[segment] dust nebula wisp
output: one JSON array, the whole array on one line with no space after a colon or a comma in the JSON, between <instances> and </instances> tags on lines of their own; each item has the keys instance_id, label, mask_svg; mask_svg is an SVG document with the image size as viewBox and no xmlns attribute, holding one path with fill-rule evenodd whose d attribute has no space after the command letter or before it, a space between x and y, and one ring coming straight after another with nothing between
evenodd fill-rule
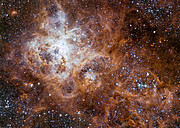
<instances>
[{"instance_id":1,"label":"dust nebula wisp","mask_svg":"<svg viewBox=\"0 0 180 128\"><path fill-rule=\"evenodd\" d=\"M10 49L5 56L6 63L3 64L5 71L10 73L10 77L5 79L17 88L20 97L15 100L19 106L17 108L17 113L28 113L23 118L25 127L33 127L38 121L33 122L34 116L39 114L47 110L55 110L65 113L69 115L83 127L162 127L171 126L171 121L176 121L177 117L174 111L177 88L177 84L170 82L164 82L165 79L159 75L163 70L162 61L156 52L148 48L154 46L153 42L164 40L164 37L156 37L153 35L156 31L155 27L150 23L146 17L141 14L142 10L133 5L133 2L115 1L81 1L77 0L69 1L52 1L50 2L45 0L37 17L34 22L38 23L34 29L21 35L21 37L10 46ZM59 127L65 127L58 123L58 121L52 121ZM46 122L41 121L41 125L45 126ZM80 122L83 118L85 123ZM151 41L150 45L146 42ZM161 47L158 43L157 48ZM57 112L56 115L62 115Z\"/></svg>"}]
</instances>

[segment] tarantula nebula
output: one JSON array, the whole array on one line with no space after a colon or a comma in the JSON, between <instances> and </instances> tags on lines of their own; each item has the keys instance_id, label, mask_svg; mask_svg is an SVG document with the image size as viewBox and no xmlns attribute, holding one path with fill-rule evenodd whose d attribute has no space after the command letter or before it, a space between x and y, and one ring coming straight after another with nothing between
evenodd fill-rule
<instances>
[{"instance_id":1,"label":"tarantula nebula","mask_svg":"<svg viewBox=\"0 0 180 128\"><path fill-rule=\"evenodd\" d=\"M178 105L179 94L178 93L178 71L178 50L176 47L178 41L177 36L178 20L176 8L176 2L166 1L167 2L157 1L152 2L147 1L101 0L56 0L52 1L42 0L31 5L32 7L36 4L39 11L30 13L29 15L31 24L27 18L23 19L24 24L28 20L27 27L21 31L18 38L3 45L6 49L1 64L3 74L1 77L4 82L1 89L4 94L8 95L8 91L3 91L4 88L11 88L10 94L15 94L6 97L6 101L11 105L5 105L0 118L3 127L9 126L16 127L22 126L27 127L144 127L177 127L179 106ZM18 13L9 16L14 18L19 16L24 17ZM8 111L12 111L15 116L7 115Z\"/></svg>"}]
</instances>

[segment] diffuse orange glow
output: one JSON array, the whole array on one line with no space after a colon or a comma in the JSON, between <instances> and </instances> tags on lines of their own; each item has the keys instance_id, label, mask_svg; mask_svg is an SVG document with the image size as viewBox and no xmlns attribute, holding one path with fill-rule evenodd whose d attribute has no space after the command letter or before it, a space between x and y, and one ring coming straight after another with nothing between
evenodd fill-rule
<instances>
[{"instance_id":1,"label":"diffuse orange glow","mask_svg":"<svg viewBox=\"0 0 180 128\"><path fill-rule=\"evenodd\" d=\"M18 13L16 10L12 10L11 15L12 17L18 14Z\"/></svg>"}]
</instances>

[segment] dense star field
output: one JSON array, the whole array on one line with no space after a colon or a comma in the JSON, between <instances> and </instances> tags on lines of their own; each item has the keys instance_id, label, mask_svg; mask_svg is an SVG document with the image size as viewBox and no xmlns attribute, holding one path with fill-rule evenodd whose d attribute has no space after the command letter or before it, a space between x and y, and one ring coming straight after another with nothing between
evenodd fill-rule
<instances>
[{"instance_id":1,"label":"dense star field","mask_svg":"<svg viewBox=\"0 0 180 128\"><path fill-rule=\"evenodd\" d=\"M180 93L179 89L180 81L180 58L179 53L180 49L179 23L180 19L179 14L180 3L176 0L70 0L1 0L0 5L0 111L0 127L4 128L19 127L46 128L119 128L178 128L179 124L180 104L179 105Z\"/></svg>"}]
</instances>

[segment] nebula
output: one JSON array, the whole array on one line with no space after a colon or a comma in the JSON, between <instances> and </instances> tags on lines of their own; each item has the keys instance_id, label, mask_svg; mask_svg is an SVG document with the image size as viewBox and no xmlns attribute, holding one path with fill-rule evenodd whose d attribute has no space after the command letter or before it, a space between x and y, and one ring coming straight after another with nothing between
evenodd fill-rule
<instances>
[{"instance_id":1,"label":"nebula","mask_svg":"<svg viewBox=\"0 0 180 128\"><path fill-rule=\"evenodd\" d=\"M70 1L59 0L49 1L40 1L40 10L31 22L35 22L35 26L31 29L22 32L18 39L6 45L6 52L4 55L2 64L3 74L1 77L6 81L7 87L11 85L15 90L18 93L12 102L16 117L10 117L6 123L2 123L2 127L7 126L18 127L21 125L24 127L168 127L175 126L177 121L177 102L178 84L176 79L177 75L174 70L177 66L176 50L170 46L168 55L175 61L171 65L162 57L159 51L163 51L160 47L165 47L166 36L162 36L161 31L146 17L144 9L137 7L139 4L134 5L134 1L126 2L122 0L112 1L95 0L89 1L74 0ZM162 5L158 3L156 8L167 5ZM5 77L5 72L10 75ZM7 104L4 109L9 108ZM19 15L17 12L12 15ZM156 32L161 34L156 36ZM51 117L47 116L51 113ZM68 123L63 124L63 121Z\"/></svg>"}]
</instances>

